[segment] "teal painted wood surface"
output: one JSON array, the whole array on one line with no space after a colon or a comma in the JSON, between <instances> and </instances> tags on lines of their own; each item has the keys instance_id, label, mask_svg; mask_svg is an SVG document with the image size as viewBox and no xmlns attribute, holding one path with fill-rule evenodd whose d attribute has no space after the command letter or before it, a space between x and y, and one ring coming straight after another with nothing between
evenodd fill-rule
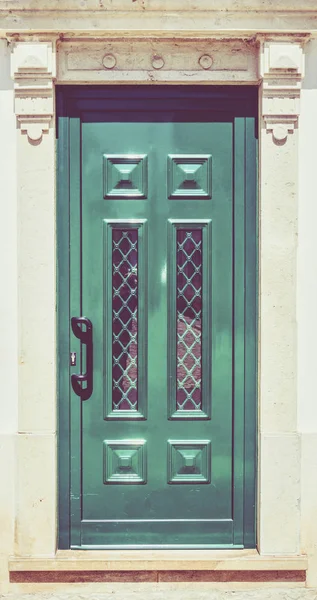
<instances>
[{"instance_id":1,"label":"teal painted wood surface","mask_svg":"<svg viewBox=\"0 0 317 600\"><path fill-rule=\"evenodd\" d=\"M58 89L59 196L58 201L59 348L59 480L60 548L143 547L255 547L256 392L256 237L256 144L255 133L256 91L250 88L141 87ZM85 349L69 330L70 316L87 316L93 324L94 349L93 396L82 402L69 386L70 374L85 371ZM69 368L69 351L77 352L78 364Z\"/></svg>"}]
</instances>

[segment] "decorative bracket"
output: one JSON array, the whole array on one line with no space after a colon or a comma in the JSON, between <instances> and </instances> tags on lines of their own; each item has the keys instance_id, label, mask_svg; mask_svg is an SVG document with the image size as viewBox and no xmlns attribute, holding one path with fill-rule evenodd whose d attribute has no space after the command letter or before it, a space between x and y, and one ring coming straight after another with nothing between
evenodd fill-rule
<instances>
[{"instance_id":1,"label":"decorative bracket","mask_svg":"<svg viewBox=\"0 0 317 600\"><path fill-rule=\"evenodd\" d=\"M261 60L260 69L263 82L262 99L262 114L266 127L267 131L272 132L274 141L282 143L286 141L289 133L293 132L297 125L300 111L300 99L301 85L304 74L304 55L301 43L287 42L263 42L261 49Z\"/></svg>"},{"instance_id":2,"label":"decorative bracket","mask_svg":"<svg viewBox=\"0 0 317 600\"><path fill-rule=\"evenodd\" d=\"M44 132L49 130L49 127L54 114L54 80L56 76L56 60L55 41L19 41L13 42L11 62L11 74L14 81L15 97L15 112L22 132L26 132L30 141L41 141Z\"/></svg>"}]
</instances>

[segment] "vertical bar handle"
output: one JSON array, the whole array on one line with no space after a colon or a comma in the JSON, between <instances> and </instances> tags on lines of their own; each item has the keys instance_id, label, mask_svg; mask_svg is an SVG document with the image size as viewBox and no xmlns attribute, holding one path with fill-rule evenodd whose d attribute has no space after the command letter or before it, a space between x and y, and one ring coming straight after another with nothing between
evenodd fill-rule
<instances>
[{"instance_id":1,"label":"vertical bar handle","mask_svg":"<svg viewBox=\"0 0 317 600\"><path fill-rule=\"evenodd\" d=\"M71 380L73 391L83 400L89 399L92 394L93 388L93 327L91 321L86 317L71 317L71 326L73 334L79 339L81 343L86 345L86 372L79 374L72 374Z\"/></svg>"}]
</instances>

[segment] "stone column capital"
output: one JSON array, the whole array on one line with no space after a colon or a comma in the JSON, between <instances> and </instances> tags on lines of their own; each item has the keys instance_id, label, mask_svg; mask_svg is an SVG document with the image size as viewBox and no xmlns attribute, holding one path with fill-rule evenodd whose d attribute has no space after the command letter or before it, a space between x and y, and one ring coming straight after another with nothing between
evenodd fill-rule
<instances>
[{"instance_id":1,"label":"stone column capital","mask_svg":"<svg viewBox=\"0 0 317 600\"><path fill-rule=\"evenodd\" d=\"M22 133L26 132L32 142L41 141L44 132L48 130L54 114L54 81L56 77L56 41L32 41L13 41L11 45L12 49L11 60L11 75L14 81L15 99L15 111Z\"/></svg>"}]
</instances>

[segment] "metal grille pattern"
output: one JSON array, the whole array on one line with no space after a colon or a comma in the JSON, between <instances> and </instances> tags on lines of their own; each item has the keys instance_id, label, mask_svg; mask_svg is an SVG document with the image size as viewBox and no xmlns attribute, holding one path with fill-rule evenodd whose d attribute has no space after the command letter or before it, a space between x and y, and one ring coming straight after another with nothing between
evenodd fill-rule
<instances>
[{"instance_id":1,"label":"metal grille pattern","mask_svg":"<svg viewBox=\"0 0 317 600\"><path fill-rule=\"evenodd\" d=\"M138 229L113 229L112 238L112 349L112 400L113 410L137 410L138 406L138 282L137 276L138 254Z\"/></svg>"},{"instance_id":2,"label":"metal grille pattern","mask_svg":"<svg viewBox=\"0 0 317 600\"><path fill-rule=\"evenodd\" d=\"M183 230L178 228L177 234L177 366L176 405L178 411L189 410L202 410L202 366L201 362L202 348L202 229Z\"/></svg>"}]
</instances>

